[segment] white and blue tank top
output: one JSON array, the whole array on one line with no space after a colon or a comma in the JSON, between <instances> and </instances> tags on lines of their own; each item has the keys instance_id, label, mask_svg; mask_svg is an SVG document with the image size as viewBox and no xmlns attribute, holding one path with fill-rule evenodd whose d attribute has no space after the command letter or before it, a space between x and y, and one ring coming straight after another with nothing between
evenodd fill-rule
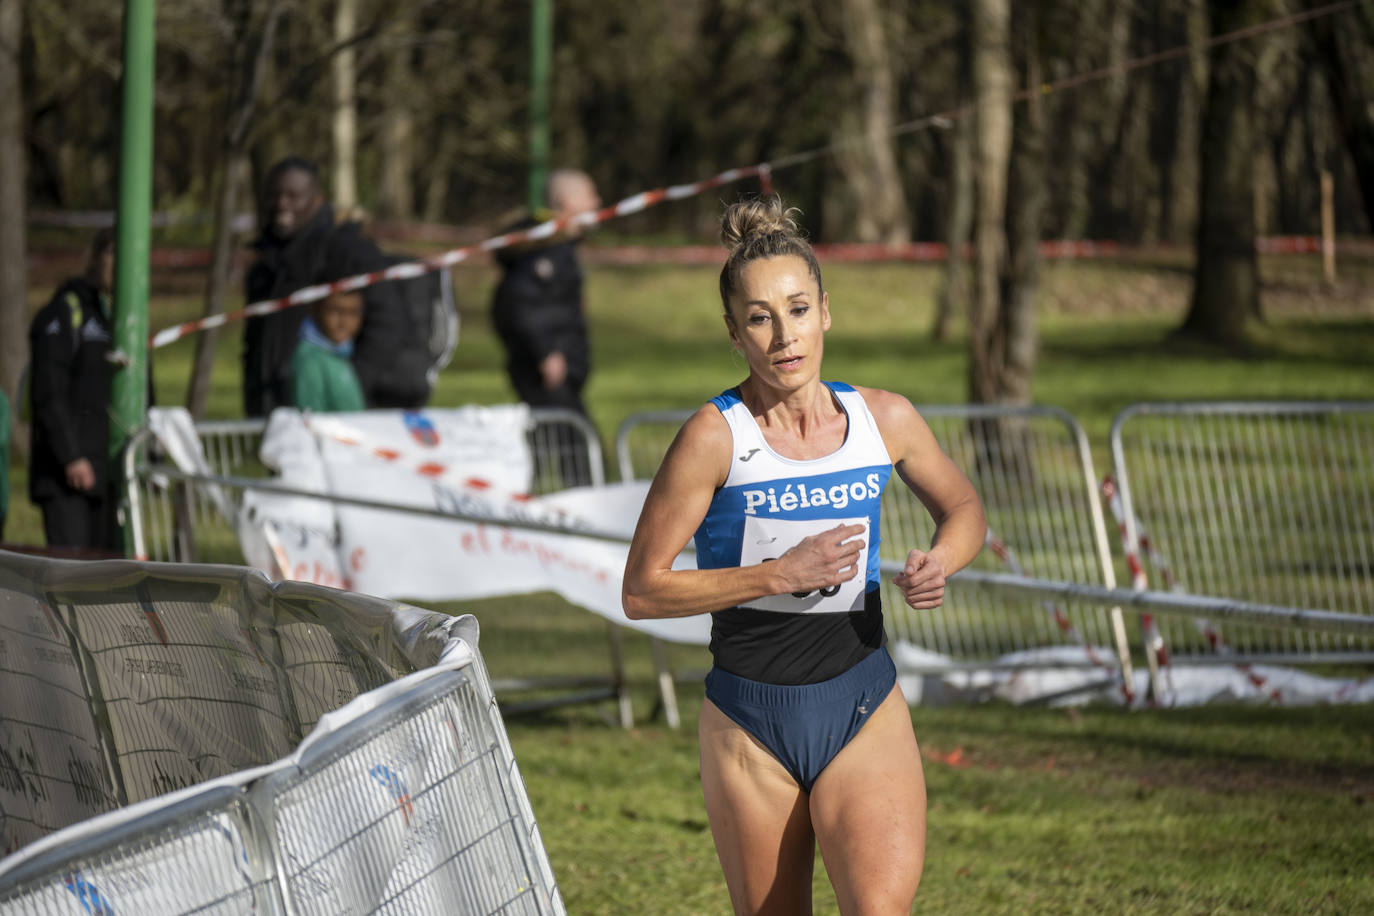
<instances>
[{"instance_id":1,"label":"white and blue tank top","mask_svg":"<svg viewBox=\"0 0 1374 916\"><path fill-rule=\"evenodd\" d=\"M827 456L804 460L787 458L772 450L736 387L712 399L732 431L732 467L722 487L717 490L695 537L698 567L704 569L754 565L773 560L806 537L844 524L863 525L865 547L860 556L860 574L837 586L810 592L768 596L713 614L711 647L716 666L738 676L776 684L816 683L843 673L883 644L879 548L881 495L891 473L892 463L873 417L860 393L845 383L824 382L849 419L844 444Z\"/></svg>"}]
</instances>

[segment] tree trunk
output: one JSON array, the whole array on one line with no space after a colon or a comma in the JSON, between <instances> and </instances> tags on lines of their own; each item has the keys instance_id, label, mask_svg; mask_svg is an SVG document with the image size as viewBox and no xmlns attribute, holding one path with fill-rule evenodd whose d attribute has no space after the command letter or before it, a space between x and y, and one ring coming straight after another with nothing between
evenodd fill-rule
<instances>
[{"instance_id":1,"label":"tree trunk","mask_svg":"<svg viewBox=\"0 0 1374 916\"><path fill-rule=\"evenodd\" d=\"M1300 61L1298 75L1292 86L1277 129L1270 136L1271 158L1276 179L1277 230L1279 234L1299 234L1307 228L1304 218L1305 209L1304 200L1310 200L1310 194L1305 193L1311 185L1309 180L1304 188L1302 163L1303 153L1301 132L1298 128L1301 110L1311 95L1313 78L1314 62L1309 56Z\"/></svg>"},{"instance_id":2,"label":"tree trunk","mask_svg":"<svg viewBox=\"0 0 1374 916\"><path fill-rule=\"evenodd\" d=\"M15 407L11 412L17 431L21 405L14 404L20 374L28 358L26 333L29 321L26 268L26 178L25 173L26 149L20 56L22 29L22 3L18 0L0 0L0 99L5 100L0 106L0 329L0 387ZM10 440L16 443L26 443L26 437L16 434ZM0 468L9 463L0 455Z\"/></svg>"},{"instance_id":3,"label":"tree trunk","mask_svg":"<svg viewBox=\"0 0 1374 916\"><path fill-rule=\"evenodd\" d=\"M1259 286L1254 207L1255 146L1253 102L1254 98L1254 40L1223 44L1212 50L1208 89L1201 127L1199 209L1197 251L1192 302L1180 333L1230 348L1243 346L1246 322L1259 315ZM1212 0L1210 21L1213 35L1231 31L1257 20L1257 0Z\"/></svg>"},{"instance_id":4,"label":"tree trunk","mask_svg":"<svg viewBox=\"0 0 1374 916\"><path fill-rule=\"evenodd\" d=\"M1182 88L1174 160L1170 172L1171 199L1167 207L1168 215L1164 230L1169 240L1181 242L1195 239L1197 230L1200 172L1200 140L1201 110L1204 102L1208 77L1209 60L1205 50L1198 49L1189 54ZM1205 9L1189 0L1184 15L1188 45L1200 45L1207 38L1207 18Z\"/></svg>"},{"instance_id":5,"label":"tree trunk","mask_svg":"<svg viewBox=\"0 0 1374 916\"><path fill-rule=\"evenodd\" d=\"M1185 87L1189 78L1187 68L1176 64L1154 67L1149 75L1153 104L1149 118L1148 150L1157 178L1158 214L1150 233L1156 241L1174 242L1175 208L1178 177L1175 171L1180 143L1180 129L1185 98ZM1167 49L1187 42L1187 29L1176 3L1159 3L1152 17L1152 33L1156 46Z\"/></svg>"},{"instance_id":6,"label":"tree trunk","mask_svg":"<svg viewBox=\"0 0 1374 916\"><path fill-rule=\"evenodd\" d=\"M970 313L970 400L975 403L996 403L1000 398L1004 331L1001 321L1001 276L1006 255L1005 221L1006 189L1012 125L1012 69L1010 61L1009 30L1010 13L1008 0L974 0L972 11L972 70L975 101L975 156L977 185L974 242L974 289Z\"/></svg>"},{"instance_id":7,"label":"tree trunk","mask_svg":"<svg viewBox=\"0 0 1374 916\"><path fill-rule=\"evenodd\" d=\"M413 114L408 101L414 89L411 61L411 49L408 39L413 24L401 11L396 11L397 21L393 23L392 35L400 44L386 53L384 98L388 99L382 122L381 171L376 208L378 216L395 220L411 220L414 214L414 194L411 180L413 156Z\"/></svg>"},{"instance_id":8,"label":"tree trunk","mask_svg":"<svg viewBox=\"0 0 1374 916\"><path fill-rule=\"evenodd\" d=\"M1312 20L1311 29L1327 77L1326 81L1342 137L1354 163L1368 221L1374 227L1374 65L1369 52L1374 40L1374 0L1364 0L1353 9L1340 14ZM1322 5L1308 0L1309 8Z\"/></svg>"},{"instance_id":9,"label":"tree trunk","mask_svg":"<svg viewBox=\"0 0 1374 916\"><path fill-rule=\"evenodd\" d=\"M357 147L356 70L356 52L350 41L355 36L358 6L357 0L338 0L334 20L334 39L339 48L331 60L333 83L333 102L332 135L333 141L332 196L334 205L342 216L358 205L356 165Z\"/></svg>"},{"instance_id":10,"label":"tree trunk","mask_svg":"<svg viewBox=\"0 0 1374 916\"><path fill-rule=\"evenodd\" d=\"M211 268L207 281L203 314L207 317L223 313L235 246L233 224L238 206L240 186L246 185L250 166L246 152L258 99L281 14L281 0L271 0L259 29L252 26L250 9L237 24L238 46L243 53L230 53L230 72L238 71L241 78L221 143L221 184L215 207ZM187 406L194 419L202 419L208 401L218 336L216 329L197 334L192 371L187 393Z\"/></svg>"},{"instance_id":11,"label":"tree trunk","mask_svg":"<svg viewBox=\"0 0 1374 916\"><path fill-rule=\"evenodd\" d=\"M1072 239L1085 237L1090 223L1095 196L1093 185L1092 166L1094 151L1105 144L1098 136L1102 131L1097 118L1087 112L1093 111L1111 113L1119 110L1108 101L1098 100L1109 91L1101 87L1085 86L1061 97L1059 104L1061 133L1064 138L1062 157L1058 165L1064 172L1061 237ZM1078 4L1074 48L1070 60L1072 73L1085 73L1102 64L1097 55L1102 45L1102 33L1117 34L1110 26L1118 17L1117 13L1106 9L1100 0ZM1119 54L1120 42L1107 42L1109 54ZM1109 90L1114 94L1119 90L1115 78ZM1117 59L1108 59L1107 64L1119 64Z\"/></svg>"},{"instance_id":12,"label":"tree trunk","mask_svg":"<svg viewBox=\"0 0 1374 916\"><path fill-rule=\"evenodd\" d=\"M955 120L951 145L948 212L946 227L947 255L931 333L936 341L947 340L951 332L956 307L964 307L968 301L969 291L964 249L968 242L973 221L974 199L973 165L973 116L969 114Z\"/></svg>"},{"instance_id":13,"label":"tree trunk","mask_svg":"<svg viewBox=\"0 0 1374 916\"><path fill-rule=\"evenodd\" d=\"M1027 406L1031 401L1031 386L1038 343L1035 308L1040 262L1040 244L1048 195L1046 186L1044 108L1042 95L1033 92L1015 114L1008 205L1009 254L1003 299L1004 351L1001 376L997 383L999 402ZM1025 85L1042 85L1037 7L1029 4L1018 8L1016 30L1025 52Z\"/></svg>"},{"instance_id":14,"label":"tree trunk","mask_svg":"<svg viewBox=\"0 0 1374 916\"><path fill-rule=\"evenodd\" d=\"M233 143L225 142L221 182L213 213L214 226L211 250L212 257L205 295L204 316L213 316L224 312L235 244L233 225L240 197L240 189L250 171L249 162L242 149L235 149ZM208 401L219 334L218 329L209 329L196 334L193 367L186 397L187 409L195 420L203 419Z\"/></svg>"},{"instance_id":15,"label":"tree trunk","mask_svg":"<svg viewBox=\"0 0 1374 916\"><path fill-rule=\"evenodd\" d=\"M900 245L910 240L910 232L903 188L890 129L896 118L895 77L879 0L842 0L845 39L854 68L854 75L859 95L858 111L841 115L845 135L857 138L858 143L840 148L838 159L856 203L854 233L858 241Z\"/></svg>"},{"instance_id":16,"label":"tree trunk","mask_svg":"<svg viewBox=\"0 0 1374 916\"><path fill-rule=\"evenodd\" d=\"M931 338L936 341L947 341L952 331L956 308L968 310L969 284L964 249L969 241L973 222L974 198L973 156L975 114L965 89L971 82L972 37L970 17L965 7L960 7L958 39L958 60L956 74L959 89L957 100L958 115L954 120L949 143L945 224L946 259L931 326Z\"/></svg>"},{"instance_id":17,"label":"tree trunk","mask_svg":"<svg viewBox=\"0 0 1374 916\"><path fill-rule=\"evenodd\" d=\"M450 188L450 170L457 144L455 129L446 124L439 129L436 154L431 158L426 167L428 174L424 196L423 219L428 222L441 222L445 219Z\"/></svg>"}]
</instances>

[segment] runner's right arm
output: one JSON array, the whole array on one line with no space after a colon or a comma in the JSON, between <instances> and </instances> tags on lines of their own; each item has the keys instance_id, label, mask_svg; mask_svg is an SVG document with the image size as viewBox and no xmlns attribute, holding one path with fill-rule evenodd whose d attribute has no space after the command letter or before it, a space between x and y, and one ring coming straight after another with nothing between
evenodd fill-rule
<instances>
[{"instance_id":1,"label":"runner's right arm","mask_svg":"<svg viewBox=\"0 0 1374 916\"><path fill-rule=\"evenodd\" d=\"M621 597L627 617L633 619L683 617L730 608L767 595L806 591L836 585L858 574L857 560L863 543L853 537L863 531L862 526L841 526L805 539L771 563L709 570L673 570L673 561L690 540L706 514L715 491L725 482L729 469L732 441L728 425L715 407L707 405L696 412L680 430L663 461L646 496L627 559Z\"/></svg>"}]
</instances>

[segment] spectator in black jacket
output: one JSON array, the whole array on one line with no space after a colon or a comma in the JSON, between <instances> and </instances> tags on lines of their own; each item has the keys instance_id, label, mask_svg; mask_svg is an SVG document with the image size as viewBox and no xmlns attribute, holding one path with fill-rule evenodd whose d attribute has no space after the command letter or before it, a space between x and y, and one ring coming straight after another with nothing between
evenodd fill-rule
<instances>
[{"instance_id":1,"label":"spectator in black jacket","mask_svg":"<svg viewBox=\"0 0 1374 916\"><path fill-rule=\"evenodd\" d=\"M568 407L586 415L581 393L590 373L589 348L583 306L583 279L575 249L584 231L580 225L572 224L550 243L518 245L496 251L503 273L492 302L493 323L506 350L506 369L519 399L532 406ZM529 216L507 230L516 232L552 218L571 216L600 208L600 200L591 178L583 172L565 169L551 173L546 196L549 209Z\"/></svg>"},{"instance_id":2,"label":"spectator in black jacket","mask_svg":"<svg viewBox=\"0 0 1374 916\"><path fill-rule=\"evenodd\" d=\"M338 265L350 276L379 270L387 266L383 255L356 222L336 223L333 209L325 200L319 172L309 160L290 156L274 165L267 175L263 228L253 245L258 257L245 276L245 290L249 303L283 297L312 284L326 263ZM364 319L354 347L353 361L369 407L413 407L422 405L429 392L421 373L407 371L410 360L403 358L410 329L394 282L369 285L364 291ZM307 310L292 307L246 320L243 383L244 412L248 417L266 416L274 407L291 405L289 366Z\"/></svg>"},{"instance_id":3,"label":"spectator in black jacket","mask_svg":"<svg viewBox=\"0 0 1374 916\"><path fill-rule=\"evenodd\" d=\"M109 550L115 548L114 499L108 473L109 425L108 407L114 366L108 358L111 346L111 295L114 283L115 255L113 230L102 229L93 237L85 275L68 279L35 316L29 329L31 438L28 494L42 512L48 546Z\"/></svg>"}]
</instances>

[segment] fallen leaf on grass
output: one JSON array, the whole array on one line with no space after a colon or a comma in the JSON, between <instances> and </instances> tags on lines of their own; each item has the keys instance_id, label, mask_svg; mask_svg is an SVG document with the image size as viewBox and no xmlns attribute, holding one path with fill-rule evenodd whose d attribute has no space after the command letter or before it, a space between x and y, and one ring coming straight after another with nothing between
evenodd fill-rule
<instances>
[{"instance_id":1,"label":"fallen leaf on grass","mask_svg":"<svg viewBox=\"0 0 1374 916\"><path fill-rule=\"evenodd\" d=\"M944 753L937 749L933 748L927 749L925 753L928 758L947 765L958 768L966 767L971 764L964 759L964 755L961 747L957 747L947 753Z\"/></svg>"}]
</instances>

